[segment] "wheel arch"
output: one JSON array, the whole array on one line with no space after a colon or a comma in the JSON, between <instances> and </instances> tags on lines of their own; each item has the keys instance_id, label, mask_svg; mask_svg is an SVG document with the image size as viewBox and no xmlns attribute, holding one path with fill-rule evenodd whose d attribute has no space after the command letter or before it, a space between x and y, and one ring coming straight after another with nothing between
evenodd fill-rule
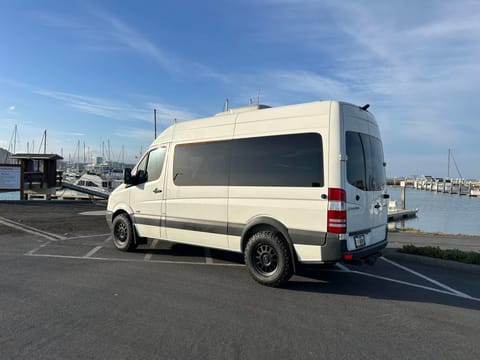
<instances>
[{"instance_id":1,"label":"wheel arch","mask_svg":"<svg viewBox=\"0 0 480 360\"><path fill-rule=\"evenodd\" d=\"M135 224L134 217L132 213L130 213L128 209L123 207L118 207L112 214L112 223L115 218L116 217L122 214L125 214L128 218L131 224L133 231L134 243L138 245L144 244L146 243L146 239L140 237L138 234Z\"/></svg>"},{"instance_id":2,"label":"wheel arch","mask_svg":"<svg viewBox=\"0 0 480 360\"><path fill-rule=\"evenodd\" d=\"M283 240L286 243L291 256L292 260L293 271L296 272L297 256L294 250L293 243L291 239L289 234L288 229L284 224L277 220L266 216L259 216L249 221L242 231L241 238L241 250L244 254L247 243L253 234L262 231L272 231L280 235Z\"/></svg>"}]
</instances>

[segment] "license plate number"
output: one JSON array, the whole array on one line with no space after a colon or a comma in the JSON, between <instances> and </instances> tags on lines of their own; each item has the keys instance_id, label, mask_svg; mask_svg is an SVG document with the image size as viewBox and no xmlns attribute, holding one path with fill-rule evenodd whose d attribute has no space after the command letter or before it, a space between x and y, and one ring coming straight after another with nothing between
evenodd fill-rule
<instances>
[{"instance_id":1,"label":"license plate number","mask_svg":"<svg viewBox=\"0 0 480 360\"><path fill-rule=\"evenodd\" d=\"M354 238L356 248L365 246L365 235L361 234L363 235L355 235Z\"/></svg>"}]
</instances>

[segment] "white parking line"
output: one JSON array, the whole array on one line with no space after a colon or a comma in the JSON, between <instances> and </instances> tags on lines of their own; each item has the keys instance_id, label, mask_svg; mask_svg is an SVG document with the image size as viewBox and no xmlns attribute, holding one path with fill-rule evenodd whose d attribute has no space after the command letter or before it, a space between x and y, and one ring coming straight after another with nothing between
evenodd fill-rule
<instances>
[{"instance_id":1,"label":"white parking line","mask_svg":"<svg viewBox=\"0 0 480 360\"><path fill-rule=\"evenodd\" d=\"M155 249L159 241L158 239L154 239L151 244L150 247L151 250ZM145 254L144 261L151 261L152 255L154 254L150 253L146 253L148 254Z\"/></svg>"},{"instance_id":2,"label":"white parking line","mask_svg":"<svg viewBox=\"0 0 480 360\"><path fill-rule=\"evenodd\" d=\"M108 233L106 234L102 234L86 235L71 237L63 239L65 240L69 240L84 239L88 238L101 237L106 236L111 234Z\"/></svg>"},{"instance_id":3,"label":"white parking line","mask_svg":"<svg viewBox=\"0 0 480 360\"><path fill-rule=\"evenodd\" d=\"M33 255L38 251L44 247L50 244L50 242L47 242L27 252L25 255L29 255L29 256Z\"/></svg>"},{"instance_id":4,"label":"white parking line","mask_svg":"<svg viewBox=\"0 0 480 360\"><path fill-rule=\"evenodd\" d=\"M391 282L409 286L423 289L435 292L449 295L463 298L475 301L480 302L480 298L475 298L465 294L462 295L462 293L459 294L444 290L434 288L420 285L412 283L394 279L363 272L352 270L349 272L365 276L379 279Z\"/></svg>"},{"instance_id":5,"label":"white parking line","mask_svg":"<svg viewBox=\"0 0 480 360\"><path fill-rule=\"evenodd\" d=\"M349 268L344 265L340 263L337 263L335 264L337 268L341 269L343 271L348 272L352 271Z\"/></svg>"},{"instance_id":6,"label":"white parking line","mask_svg":"<svg viewBox=\"0 0 480 360\"><path fill-rule=\"evenodd\" d=\"M85 255L84 254L83 258L88 258L90 257L102 248L102 246L97 246L94 248Z\"/></svg>"},{"instance_id":7,"label":"white parking line","mask_svg":"<svg viewBox=\"0 0 480 360\"><path fill-rule=\"evenodd\" d=\"M206 264L213 264L213 261L210 249L206 247L204 249L204 255Z\"/></svg>"},{"instance_id":8,"label":"white parking line","mask_svg":"<svg viewBox=\"0 0 480 360\"><path fill-rule=\"evenodd\" d=\"M0 224L26 232L30 234L36 235L45 238L50 241L56 241L66 239L66 238L60 235L55 234L40 230L33 227L28 226L24 224L16 222L12 220L1 217L0 218Z\"/></svg>"},{"instance_id":9,"label":"white parking line","mask_svg":"<svg viewBox=\"0 0 480 360\"><path fill-rule=\"evenodd\" d=\"M462 297L466 297L469 298L470 296L466 294L456 290L448 286L437 281L422 274L418 272L401 265L397 263L382 256L379 258L386 262L403 270L411 273L438 286L456 294Z\"/></svg>"},{"instance_id":10,"label":"white parking line","mask_svg":"<svg viewBox=\"0 0 480 360\"><path fill-rule=\"evenodd\" d=\"M24 254L27 256L55 258L72 259L87 260L108 261L131 262L147 262L143 259L129 259L115 258L93 257L89 257L73 256L65 255L43 254L29 253ZM215 263L209 264L202 262L175 261L165 260L152 260L148 263L176 264L187 265L217 266L224 267L244 267L244 264L222 263Z\"/></svg>"}]
</instances>

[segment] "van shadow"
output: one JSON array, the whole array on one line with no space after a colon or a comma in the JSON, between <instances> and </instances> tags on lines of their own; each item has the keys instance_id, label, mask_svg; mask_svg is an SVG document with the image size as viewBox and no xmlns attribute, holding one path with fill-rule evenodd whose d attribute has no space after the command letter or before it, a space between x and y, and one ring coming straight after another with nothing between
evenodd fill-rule
<instances>
[{"instance_id":1,"label":"van shadow","mask_svg":"<svg viewBox=\"0 0 480 360\"><path fill-rule=\"evenodd\" d=\"M138 247L135 252L142 254L149 254L162 256L162 258L169 258L169 260L175 260L182 261L186 260L197 263L206 263L206 257L208 256L216 264L227 263L244 264L243 258L242 254L233 252L207 248L199 246L185 244L173 243L165 241L160 241L153 249L148 245L143 245Z\"/></svg>"},{"instance_id":2,"label":"van shadow","mask_svg":"<svg viewBox=\"0 0 480 360\"><path fill-rule=\"evenodd\" d=\"M341 271L335 266L313 266L305 267L297 268L297 273L283 286L282 290L311 293L341 295L384 300L415 302L444 305L474 310L480 310L480 302L460 297L409 285L397 283L383 279L375 278L353 272ZM158 255L160 259L172 261L185 261L195 263L206 263L206 255L208 254L214 264L231 264L244 265L243 254L214 249L207 249L203 247L190 245L173 243L160 241L154 249L146 245L138 248L135 253ZM259 285L251 281L254 287ZM380 272L378 276L384 276Z\"/></svg>"},{"instance_id":3,"label":"van shadow","mask_svg":"<svg viewBox=\"0 0 480 360\"><path fill-rule=\"evenodd\" d=\"M330 269L315 267L317 268L303 268L284 286L284 290L313 293L351 296L384 300L413 302L451 306L473 310L480 310L480 301L467 299L453 294L442 293L406 284L397 283L383 279L375 278L352 272Z\"/></svg>"}]
</instances>

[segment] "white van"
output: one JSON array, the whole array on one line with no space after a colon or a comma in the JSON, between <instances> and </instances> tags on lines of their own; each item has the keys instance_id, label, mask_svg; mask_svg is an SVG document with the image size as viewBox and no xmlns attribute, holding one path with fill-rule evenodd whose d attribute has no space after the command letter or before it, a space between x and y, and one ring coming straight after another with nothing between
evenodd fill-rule
<instances>
[{"instance_id":1,"label":"white van","mask_svg":"<svg viewBox=\"0 0 480 360\"><path fill-rule=\"evenodd\" d=\"M114 245L120 250L128 251L152 238L227 250L243 253L247 267L255 280L264 285L277 286L288 280L300 264L332 264L339 261L349 262L364 261L372 263L387 243L387 200L383 151L377 122L367 108L336 101L318 101L309 103L273 108L259 105L230 110L208 118L174 124L160 134L132 171L126 170L124 183L112 192L108 200L107 221L112 229Z\"/></svg>"}]
</instances>

